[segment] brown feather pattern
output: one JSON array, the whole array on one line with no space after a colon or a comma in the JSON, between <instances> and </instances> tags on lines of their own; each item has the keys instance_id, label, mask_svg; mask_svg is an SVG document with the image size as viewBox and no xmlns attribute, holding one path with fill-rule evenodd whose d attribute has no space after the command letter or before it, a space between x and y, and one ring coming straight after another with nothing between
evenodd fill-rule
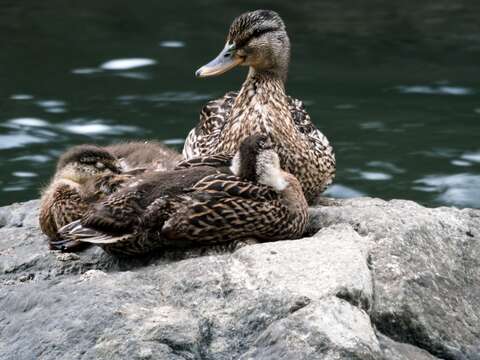
<instances>
[{"instance_id":1,"label":"brown feather pattern","mask_svg":"<svg viewBox=\"0 0 480 360\"><path fill-rule=\"evenodd\" d=\"M114 194L112 199L108 199L102 206L110 212L109 218L123 224L126 228L120 229L118 225L109 223L102 214L97 211L95 222L88 216L80 221L87 228L61 234L66 238L95 243L111 254L128 256L142 254L164 247L182 247L225 243L237 240L252 238L272 241L282 239L292 239L300 237L304 232L308 217L307 211L308 207L299 184L292 175L289 186L280 194L268 186L253 183L228 174L214 174L205 177L191 187L189 192L177 195L162 196L152 201L142 209L139 199L143 196L137 192L131 193L127 198ZM100 232L96 236L89 238L81 237L84 232L90 233L93 229Z\"/></svg>"},{"instance_id":2,"label":"brown feather pattern","mask_svg":"<svg viewBox=\"0 0 480 360\"><path fill-rule=\"evenodd\" d=\"M326 188L332 182L335 175L335 157L332 148L327 139L313 124L301 101L285 95L283 85L280 80L273 80L258 75L247 80L239 93L229 92L224 97L209 102L202 110L199 123L189 134L186 140L183 153L185 158L204 156L220 153L233 155L244 138L258 132L270 134L280 158L282 168L296 176L302 185L306 197L309 202L313 202ZM265 109L261 113L255 103L264 105Z\"/></svg>"}]
</instances>

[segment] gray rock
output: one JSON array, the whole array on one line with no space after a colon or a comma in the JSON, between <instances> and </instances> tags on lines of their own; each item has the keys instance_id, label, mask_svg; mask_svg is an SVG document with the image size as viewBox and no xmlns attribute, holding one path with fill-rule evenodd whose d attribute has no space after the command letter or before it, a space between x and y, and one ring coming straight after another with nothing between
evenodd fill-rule
<instances>
[{"instance_id":1,"label":"gray rock","mask_svg":"<svg viewBox=\"0 0 480 360\"><path fill-rule=\"evenodd\" d=\"M266 329L257 339L250 350L241 357L241 359L309 359L329 360L340 359L382 359L382 354L368 315L366 312L337 297L330 297L313 303L309 306L298 311L290 316L275 322Z\"/></svg>"},{"instance_id":2,"label":"gray rock","mask_svg":"<svg viewBox=\"0 0 480 360\"><path fill-rule=\"evenodd\" d=\"M390 359L394 360L461 359L478 359L480 336L479 252L480 210L426 209L412 202L354 199L330 202L330 206L312 209L311 229L316 235L299 240L249 245L231 252L222 251L215 248L159 252L139 259L118 259L108 256L97 247L75 254L65 254L48 250L47 240L39 231L37 221L38 201L0 208L0 359L9 359L328 359Z\"/></svg>"},{"instance_id":3,"label":"gray rock","mask_svg":"<svg viewBox=\"0 0 480 360\"><path fill-rule=\"evenodd\" d=\"M439 359L426 351L418 348L409 344L401 343L396 342L380 333L377 333L378 341L379 339L380 346L384 354L385 359L392 360L434 360Z\"/></svg>"},{"instance_id":4,"label":"gray rock","mask_svg":"<svg viewBox=\"0 0 480 360\"><path fill-rule=\"evenodd\" d=\"M479 359L480 327L480 210L446 208L428 209L410 201L395 200L388 202L377 199L351 199L340 202L341 206L321 207L311 210L312 228L317 229L339 224L350 224L360 235L371 237L369 252L375 293L371 315L372 321L379 331L397 341L412 344L427 350L432 354L444 359Z\"/></svg>"}]
</instances>

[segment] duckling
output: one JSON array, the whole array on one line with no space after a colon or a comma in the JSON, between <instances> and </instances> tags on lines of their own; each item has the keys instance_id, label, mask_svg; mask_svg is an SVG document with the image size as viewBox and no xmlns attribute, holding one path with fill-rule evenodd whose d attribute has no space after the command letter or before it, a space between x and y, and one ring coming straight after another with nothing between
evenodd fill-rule
<instances>
[{"instance_id":1,"label":"duckling","mask_svg":"<svg viewBox=\"0 0 480 360\"><path fill-rule=\"evenodd\" d=\"M107 252L114 255L138 255L163 247L181 247L229 242L242 239L255 239L267 241L298 238L304 233L308 217L308 207L299 182L294 176L282 170L277 153L272 148L271 142L266 136L257 134L247 138L242 144L231 162L230 169L233 175L221 172L203 177L190 188L178 193L159 197L153 199L155 191L151 191L148 206L139 199L128 208L115 209L116 200L120 199L119 192L103 203L103 209L98 209L97 214L91 214L66 226L60 230L66 247L69 241L80 241L93 243L100 246ZM108 210L109 216L105 212L101 214L101 210ZM149 197L140 193L140 197Z\"/></svg>"},{"instance_id":2,"label":"duckling","mask_svg":"<svg viewBox=\"0 0 480 360\"><path fill-rule=\"evenodd\" d=\"M93 202L116 191L121 184L126 178L120 175L120 169L117 159L109 152L103 148L93 145L80 145L72 148L61 156L57 164L56 172L50 183L42 193L39 217L40 229L53 241L59 238L58 229L67 224L82 217Z\"/></svg>"},{"instance_id":3,"label":"duckling","mask_svg":"<svg viewBox=\"0 0 480 360\"><path fill-rule=\"evenodd\" d=\"M140 174L173 169L182 158L181 154L156 141L134 141L102 147L87 144L74 147L62 155L57 164L57 170L50 184L43 192L41 203L40 220L41 229L50 239L50 247L55 249L58 238L58 229L74 220L81 218L94 203L104 197L111 194L132 181ZM78 244L72 244L71 250L75 249ZM183 162L181 166L188 166L188 162Z\"/></svg>"},{"instance_id":4,"label":"duckling","mask_svg":"<svg viewBox=\"0 0 480 360\"><path fill-rule=\"evenodd\" d=\"M229 166L231 157L219 155L208 157L196 158L179 162L173 171L159 171L141 168L135 168L121 175L116 175L112 181L121 176L121 188L117 187L116 192L100 201L96 197L95 201L89 202L82 207L82 214L77 218L82 218L83 225L108 232L121 232L134 226L139 226L139 220L148 207L159 197L181 193L190 188L203 178L213 174L230 173ZM63 228L56 238L50 240L51 247L68 251L75 251L80 242L79 238L73 240L67 230ZM71 224L79 223L78 221Z\"/></svg>"},{"instance_id":5,"label":"duckling","mask_svg":"<svg viewBox=\"0 0 480 360\"><path fill-rule=\"evenodd\" d=\"M233 21L228 34L225 47L215 59L198 69L196 74L199 78L219 75L239 65L249 67L248 75L239 92L229 92L221 98L210 102L201 111L199 124L189 134L184 145L183 154L186 159L194 157L220 153L233 155L244 138L257 132L268 134L272 139L280 160L281 167L295 176L301 183L305 196L309 203L314 203L320 194L332 183L335 173L335 158L333 150L326 137L314 125L300 100L289 97L285 91L285 86L290 56L290 43L284 22L276 12L269 10L258 10L242 14Z\"/></svg>"}]
</instances>

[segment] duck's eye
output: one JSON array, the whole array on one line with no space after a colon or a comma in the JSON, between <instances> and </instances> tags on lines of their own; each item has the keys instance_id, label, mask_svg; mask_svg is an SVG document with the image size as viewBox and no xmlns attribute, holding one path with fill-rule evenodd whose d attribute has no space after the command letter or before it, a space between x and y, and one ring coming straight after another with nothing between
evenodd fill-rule
<instances>
[{"instance_id":1,"label":"duck's eye","mask_svg":"<svg viewBox=\"0 0 480 360\"><path fill-rule=\"evenodd\" d=\"M96 162L95 167L100 170L103 170L105 168L105 164L101 162Z\"/></svg>"}]
</instances>

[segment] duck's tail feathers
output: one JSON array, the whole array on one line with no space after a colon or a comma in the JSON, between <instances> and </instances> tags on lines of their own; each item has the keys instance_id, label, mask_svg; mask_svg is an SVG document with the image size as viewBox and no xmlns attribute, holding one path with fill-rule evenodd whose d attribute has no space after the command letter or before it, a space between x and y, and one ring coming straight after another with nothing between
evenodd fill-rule
<instances>
[{"instance_id":1,"label":"duck's tail feathers","mask_svg":"<svg viewBox=\"0 0 480 360\"><path fill-rule=\"evenodd\" d=\"M122 240L125 236L116 236L108 234L86 227L81 224L80 219L68 224L63 227L58 231L62 240L55 241L55 245L63 246L67 246L72 243L84 242L89 243L101 245L102 244L109 244L117 242Z\"/></svg>"},{"instance_id":2,"label":"duck's tail feathers","mask_svg":"<svg viewBox=\"0 0 480 360\"><path fill-rule=\"evenodd\" d=\"M56 240L51 240L49 241L49 245L51 250L59 250L65 252L69 252L76 251L83 248L83 246L87 244L80 241L72 239L54 239Z\"/></svg>"}]
</instances>

